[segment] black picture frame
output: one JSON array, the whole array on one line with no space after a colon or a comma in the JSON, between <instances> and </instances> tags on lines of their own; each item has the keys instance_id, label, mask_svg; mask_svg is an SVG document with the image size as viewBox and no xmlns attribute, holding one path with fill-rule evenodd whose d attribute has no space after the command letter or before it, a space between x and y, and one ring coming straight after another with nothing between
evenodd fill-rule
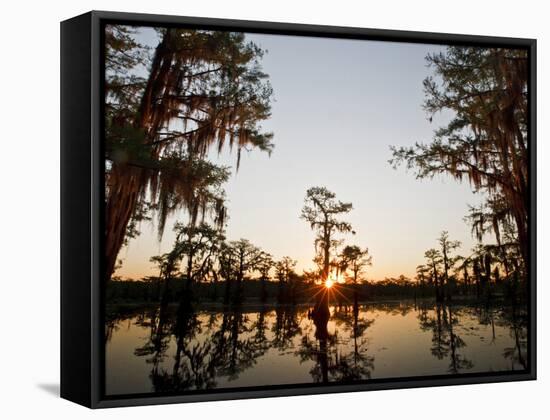
<instances>
[{"instance_id":1,"label":"black picture frame","mask_svg":"<svg viewBox=\"0 0 550 420\"><path fill-rule=\"evenodd\" d=\"M95 11L61 22L61 397L91 408L97 408L296 395L423 387L528 380L536 380L536 107L536 40L496 37L295 24ZM528 371L497 373L468 374L390 379L370 380L366 383L323 385L272 386L189 393L185 395L136 395L117 397L106 397L103 392L104 330L102 307L103 297L101 288L103 223L104 165L102 144L103 128L103 25L109 22L138 25L181 26L206 29L321 37L454 45L510 47L527 49L529 56L529 121L528 140L530 147L529 187L530 203L529 295L528 358Z\"/></svg>"}]
</instances>

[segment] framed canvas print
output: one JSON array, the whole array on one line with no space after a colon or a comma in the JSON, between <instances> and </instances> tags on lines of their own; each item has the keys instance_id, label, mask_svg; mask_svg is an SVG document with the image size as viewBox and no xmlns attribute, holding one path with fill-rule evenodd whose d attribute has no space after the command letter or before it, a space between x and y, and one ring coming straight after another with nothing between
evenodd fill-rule
<instances>
[{"instance_id":1,"label":"framed canvas print","mask_svg":"<svg viewBox=\"0 0 550 420\"><path fill-rule=\"evenodd\" d=\"M61 396L90 408L536 379L535 282L535 155L535 40L102 12L90 12L61 24L62 369Z\"/></svg>"}]
</instances>

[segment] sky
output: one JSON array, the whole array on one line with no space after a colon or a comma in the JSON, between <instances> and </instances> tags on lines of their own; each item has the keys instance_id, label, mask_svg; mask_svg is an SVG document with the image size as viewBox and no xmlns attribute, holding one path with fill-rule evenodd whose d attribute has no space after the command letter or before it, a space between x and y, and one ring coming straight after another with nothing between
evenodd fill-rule
<instances>
[{"instance_id":1,"label":"sky","mask_svg":"<svg viewBox=\"0 0 550 420\"><path fill-rule=\"evenodd\" d=\"M268 51L261 62L275 92L271 118L262 124L263 128L274 133L275 148L271 156L257 150L243 154L239 172L235 171L237 153L224 150L221 154L213 153L208 157L215 163L233 167L232 175L225 188L228 199L229 218L226 235L229 240L245 238L278 258L289 256L298 261L297 273L314 268L314 233L300 216L307 188L325 185L341 201L353 203L353 210L342 218L351 223L357 234L340 236L346 244L368 247L373 259L372 267L367 268L365 278L375 280L403 275L414 278L416 266L423 263L425 250L436 247L439 234L447 229L451 239L462 241L461 254L468 255L475 242L464 219L470 205L478 204L483 197L473 193L467 182L460 183L444 175L433 179L417 180L413 171L400 167L395 171L388 162L391 157L390 146L410 146L417 142L429 142L437 128L446 122L452 115L436 115L431 123L422 107L424 97L422 82L433 70L426 65L425 55L445 49L436 45L255 34L247 34L247 38ZM186 220L184 211L169 218L162 241L158 242L155 223L142 223L140 235L118 254L124 264L114 275L133 279L159 274L148 258L170 250L174 240L171 228L176 220ZM145 27L138 35L139 40L153 46L158 42L156 32Z\"/></svg>"}]
</instances>

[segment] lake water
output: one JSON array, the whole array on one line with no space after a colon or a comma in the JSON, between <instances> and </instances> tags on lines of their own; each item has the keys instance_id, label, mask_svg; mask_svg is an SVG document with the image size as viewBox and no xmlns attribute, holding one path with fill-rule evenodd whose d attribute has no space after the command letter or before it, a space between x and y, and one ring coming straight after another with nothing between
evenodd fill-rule
<instances>
[{"instance_id":1,"label":"lake water","mask_svg":"<svg viewBox=\"0 0 550 420\"><path fill-rule=\"evenodd\" d=\"M162 316L158 308L146 307L109 316L106 328L106 395L160 392L180 392L218 388L352 381L385 378L521 370L526 369L526 321L524 312L505 306L480 307L463 305L443 306L432 303L396 302L392 303L371 303L359 306L356 312L352 306L330 308L331 316L327 324L319 327L307 316L311 306L252 308L237 311L205 310L178 316L176 308L169 308Z\"/></svg>"}]
</instances>

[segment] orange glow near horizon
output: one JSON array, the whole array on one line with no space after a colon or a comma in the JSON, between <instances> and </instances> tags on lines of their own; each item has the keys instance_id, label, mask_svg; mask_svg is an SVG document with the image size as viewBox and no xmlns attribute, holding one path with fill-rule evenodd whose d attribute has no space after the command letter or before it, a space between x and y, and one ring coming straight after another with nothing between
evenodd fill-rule
<instances>
[{"instance_id":1,"label":"orange glow near horizon","mask_svg":"<svg viewBox=\"0 0 550 420\"><path fill-rule=\"evenodd\" d=\"M325 287L329 289L333 286L334 282L330 279L327 279L325 283Z\"/></svg>"}]
</instances>

